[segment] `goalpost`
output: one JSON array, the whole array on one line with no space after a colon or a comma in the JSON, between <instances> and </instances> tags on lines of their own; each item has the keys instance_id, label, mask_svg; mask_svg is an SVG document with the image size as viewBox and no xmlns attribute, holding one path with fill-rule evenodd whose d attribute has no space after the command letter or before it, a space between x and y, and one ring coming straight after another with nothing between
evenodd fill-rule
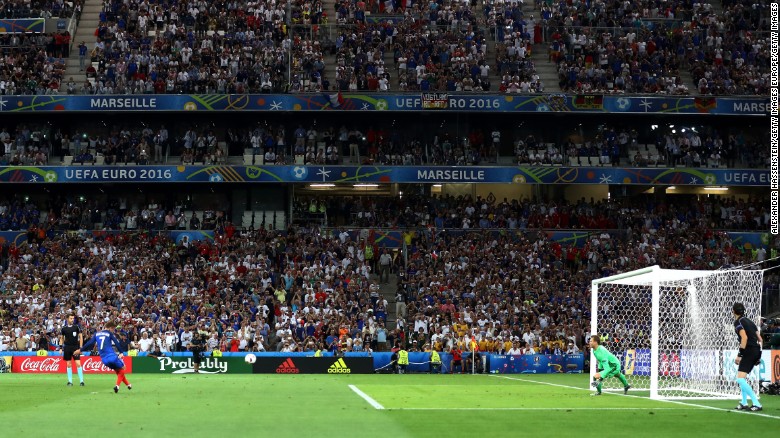
<instances>
[{"instance_id":1,"label":"goalpost","mask_svg":"<svg viewBox=\"0 0 780 438\"><path fill-rule=\"evenodd\" d=\"M669 270L655 266L592 281L591 312L591 333L600 335L604 346L622 361L627 380L634 390L649 390L652 399L686 399L739 398L740 391L736 381L737 367L734 362L739 347L733 324L732 306L734 302L742 302L747 310L745 316L759 323L763 271L734 269L713 271ZM604 390L622 390L622 386L616 378L604 380ZM747 378L758 394L758 366ZM590 370L591 377L597 372L595 360L591 359Z\"/></svg>"}]
</instances>

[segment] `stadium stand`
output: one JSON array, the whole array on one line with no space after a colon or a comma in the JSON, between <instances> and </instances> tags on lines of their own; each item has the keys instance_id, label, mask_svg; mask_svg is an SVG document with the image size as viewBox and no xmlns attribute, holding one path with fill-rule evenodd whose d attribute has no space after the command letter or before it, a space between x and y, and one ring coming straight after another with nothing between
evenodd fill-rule
<instances>
[{"instance_id":1,"label":"stadium stand","mask_svg":"<svg viewBox=\"0 0 780 438\"><path fill-rule=\"evenodd\" d=\"M16 338L54 331L68 309L75 308L83 324L91 326L112 315L122 320L125 339L131 341L147 330L162 337L172 330L180 336L166 348L172 351L190 326L218 325L222 331L214 348L228 348L233 336L240 338L237 350L256 350L260 341L265 349L281 348L286 340L294 351L306 343L332 344L348 334L350 347L358 338L381 350L374 335L386 321L388 304L374 292L376 285L371 260L366 258L366 240L353 241L343 237L319 237L319 230L291 229L286 233L240 231L225 226L214 243L177 244L152 234L118 234L96 239L73 235L30 232L26 244L5 246L2 284L4 325L10 324L11 346ZM540 235L501 235L488 230L456 234L423 232L411 242L409 266L399 269L399 292L405 295L407 321L399 314L393 336L409 343L442 342L445 332L453 332L453 324L465 324L486 340L523 338L537 348L548 348L571 338L581 345L584 320L588 313L586 294L590 278L655 263L668 266L701 268L743 263L748 256L721 233L708 228L705 221L692 221L669 227L660 219L636 228L637 232L621 238L608 233L595 234L582 249L549 241ZM74 271L61 252L66 246L92 274ZM30 205L13 207L4 204L1 210L15 214L21 211L36 212ZM313 258L304 256L307 246L322 255ZM258 258L256 248L277 248ZM580 204L583 214L599 207ZM196 312L204 303L216 312ZM545 205L525 204L522 208L545 209ZM149 247L151 252L137 253L137 246ZM83 298L75 298L72 292L80 290ZM35 290L46 290L46 298ZM243 337L226 332L243 332Z\"/></svg>"},{"instance_id":2,"label":"stadium stand","mask_svg":"<svg viewBox=\"0 0 780 438\"><path fill-rule=\"evenodd\" d=\"M304 125L285 127L283 123L250 122L251 129L238 123L235 127L201 126L153 121L126 123L120 116L97 125L81 126L55 122L0 126L1 163L86 165L169 164L335 164L354 163L389 165L420 165L509 164L549 166L685 167L694 168L765 168L768 164L768 149L761 147L763 139L757 132L745 132L743 126L724 123L712 124L693 123L678 130L667 125L651 129L638 120L617 125L602 124L581 133L577 123L556 124L556 128L563 128L552 137L543 129L490 129L486 126L460 127L462 133L441 127L421 134L423 125L397 120L379 121L376 125L348 126L340 122L317 124L314 118ZM418 129L406 130L395 129L402 125Z\"/></svg>"},{"instance_id":3,"label":"stadium stand","mask_svg":"<svg viewBox=\"0 0 780 438\"><path fill-rule=\"evenodd\" d=\"M583 349L589 314L588 286L592 279L653 264L674 269L711 269L742 264L767 256L734 242L725 231L765 231L770 221L766 200L759 196L664 199L653 195L594 200L492 199L408 194L403 197L284 195L291 205L257 206L237 212L215 207L213 199L192 204L150 201L134 205L115 193L96 199L78 199L61 191L31 200L9 190L0 204L0 231L17 231L17 240L0 242L0 350L35 350L41 336L56 334L68 311L76 312L83 326L93 328L110 319L121 320L123 348L144 350L149 333L158 336L162 353L184 349L193 329L210 331L209 348L229 351L386 350L398 340L413 351L427 344L446 350L473 333L487 350L504 352L522 345L541 353L573 343ZM473 2L334 2L335 23L328 23L323 3L306 1L113 1L103 3L83 83L65 82L68 94L219 94L413 91L539 93L550 87L537 69L543 63L554 64L560 90L572 93L767 95L767 38L761 33L763 8L746 1L724 1L721 8L685 1L502 2ZM647 119L610 119L582 129L582 123L565 118L556 126L498 128L502 120L474 119L450 128L413 117L361 118L298 116L291 122L288 114L267 121L253 114L218 126L174 115L164 121L107 114L102 122L68 117L3 119L1 166L78 166L272 164L468 165L678 167L701 168L766 168L769 160L765 139L730 120L697 124L700 128L648 127ZM0 34L0 94L55 94L63 86L70 35L60 34ZM390 285L377 278L380 249L375 236L379 229L402 230L403 244L392 256ZM68 12L56 1L38 11L21 2L6 2L0 12L5 19ZM553 241L545 231L578 230L586 233L582 244ZM166 231L213 231L213 240L173 240Z\"/></svg>"},{"instance_id":4,"label":"stadium stand","mask_svg":"<svg viewBox=\"0 0 780 438\"><path fill-rule=\"evenodd\" d=\"M27 94L45 95L52 94L57 94L62 80L65 67L64 57L67 57L67 46L69 38L65 33L55 33L53 34L0 34L0 90L0 95Z\"/></svg>"},{"instance_id":5,"label":"stadium stand","mask_svg":"<svg viewBox=\"0 0 780 438\"><path fill-rule=\"evenodd\" d=\"M14 93L52 94L58 92L96 94L168 94L175 93L224 94L345 91L419 91L541 93L553 86L551 77L536 68L551 62L559 89L565 92L688 95L765 95L768 91L768 39L765 4L748 1L727 1L720 5L682 1L669 3L612 1L563 3L541 2L531 3L489 2L478 13L476 4L445 1L436 3L334 2L335 22L330 22L321 2L291 1L289 19L286 2L242 1L219 13L220 6L210 1L198 8L186 0L169 9L165 2L107 2L97 18L96 43L88 45L90 64L85 68L86 80L81 82L81 72L70 70L67 77L78 76L80 81L63 81L64 71L21 85L5 86ZM72 46L68 33L55 33L56 48L41 42L34 45L45 49L46 62L63 66ZM42 8L48 15L80 13L81 4L51 2ZM27 5L8 2L3 9L8 16L36 15ZM366 11L376 10L367 20Z\"/></svg>"}]
</instances>

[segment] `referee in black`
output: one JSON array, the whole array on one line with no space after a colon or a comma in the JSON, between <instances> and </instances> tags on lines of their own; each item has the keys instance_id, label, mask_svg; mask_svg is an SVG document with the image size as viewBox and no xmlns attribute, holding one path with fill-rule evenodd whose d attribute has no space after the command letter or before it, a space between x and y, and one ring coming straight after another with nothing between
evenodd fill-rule
<instances>
[{"instance_id":1,"label":"referee in black","mask_svg":"<svg viewBox=\"0 0 780 438\"><path fill-rule=\"evenodd\" d=\"M83 373L80 359L80 355L73 355L75 351L80 349L83 344L83 337L81 329L75 322L75 316L72 314L68 314L66 325L62 327L59 340L63 353L63 359L66 363L67 377L68 381L66 386L72 386L72 366L75 361L77 367L77 371L80 382L80 386L85 386L83 377Z\"/></svg>"},{"instance_id":2,"label":"referee in black","mask_svg":"<svg viewBox=\"0 0 780 438\"><path fill-rule=\"evenodd\" d=\"M746 410L754 412L761 411L762 407L753 389L747 382L746 377L756 365L760 364L761 358L761 350L762 338L758 329L754 322L744 316L745 312L745 306L741 303L735 303L732 308L734 319L735 319L734 326L739 339L739 351L735 361L738 366L737 382L741 390L741 401L735 409L740 410ZM752 400L752 406L747 406L747 396Z\"/></svg>"}]
</instances>

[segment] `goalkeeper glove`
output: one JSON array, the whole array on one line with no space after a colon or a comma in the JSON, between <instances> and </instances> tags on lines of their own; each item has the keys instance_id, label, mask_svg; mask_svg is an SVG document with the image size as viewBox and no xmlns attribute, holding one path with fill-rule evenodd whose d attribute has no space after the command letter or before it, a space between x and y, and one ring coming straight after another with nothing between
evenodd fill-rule
<instances>
[{"instance_id":1,"label":"goalkeeper glove","mask_svg":"<svg viewBox=\"0 0 780 438\"><path fill-rule=\"evenodd\" d=\"M739 357L743 357L745 350L744 348L739 348L739 350L737 356Z\"/></svg>"}]
</instances>

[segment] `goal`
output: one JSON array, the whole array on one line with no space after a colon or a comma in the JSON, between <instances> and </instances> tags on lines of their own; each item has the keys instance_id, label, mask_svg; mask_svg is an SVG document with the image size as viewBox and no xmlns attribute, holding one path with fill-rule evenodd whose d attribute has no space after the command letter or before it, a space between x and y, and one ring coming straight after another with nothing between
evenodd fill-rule
<instances>
[{"instance_id":1,"label":"goal","mask_svg":"<svg viewBox=\"0 0 780 438\"><path fill-rule=\"evenodd\" d=\"M733 328L732 304L741 301L746 307L746 317L759 321L763 270L719 270L715 271L669 270L654 266L592 281L591 311L591 333L600 335L604 346L621 360L624 372L633 390L649 390L652 399L738 398L741 394L736 381L737 367L734 363L738 348L738 340ZM622 390L622 386L616 378L604 380L604 390ZM758 366L748 378L758 394ZM597 372L595 361L591 360L590 371L591 377Z\"/></svg>"}]
</instances>

